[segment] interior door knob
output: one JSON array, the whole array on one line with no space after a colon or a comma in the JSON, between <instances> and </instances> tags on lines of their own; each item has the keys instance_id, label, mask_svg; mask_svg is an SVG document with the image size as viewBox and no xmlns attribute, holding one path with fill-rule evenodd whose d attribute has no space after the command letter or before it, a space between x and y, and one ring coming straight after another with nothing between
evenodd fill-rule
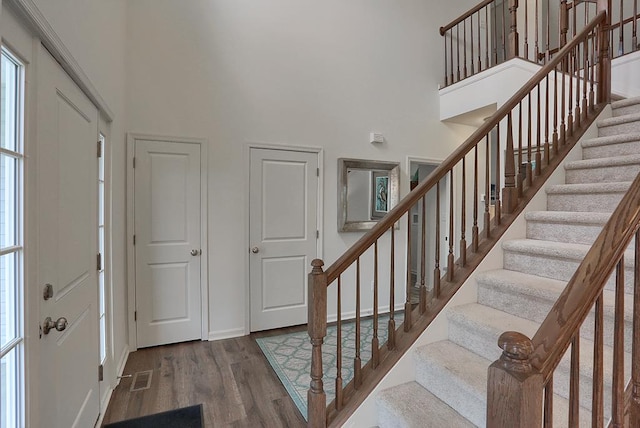
<instances>
[{"instance_id":1,"label":"interior door knob","mask_svg":"<svg viewBox=\"0 0 640 428\"><path fill-rule=\"evenodd\" d=\"M193 256L197 256L199 254L199 250L195 249L192 249L190 252L191 255Z\"/></svg>"},{"instance_id":2,"label":"interior door knob","mask_svg":"<svg viewBox=\"0 0 640 428\"><path fill-rule=\"evenodd\" d=\"M257 254L259 252L259 248L256 246L257 247L252 247L251 250L252 253Z\"/></svg>"},{"instance_id":3,"label":"interior door knob","mask_svg":"<svg viewBox=\"0 0 640 428\"><path fill-rule=\"evenodd\" d=\"M42 325L42 331L45 335L49 333L54 328L58 331L62 331L66 329L68 325L68 321L65 317L61 317L55 322L50 318L52 317L47 317L44 321Z\"/></svg>"}]
</instances>

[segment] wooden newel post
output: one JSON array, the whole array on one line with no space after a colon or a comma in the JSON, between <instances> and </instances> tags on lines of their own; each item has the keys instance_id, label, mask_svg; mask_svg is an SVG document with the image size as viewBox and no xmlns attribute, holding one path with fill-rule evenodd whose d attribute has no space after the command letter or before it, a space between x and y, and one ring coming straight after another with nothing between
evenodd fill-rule
<instances>
[{"instance_id":1,"label":"wooden newel post","mask_svg":"<svg viewBox=\"0 0 640 428\"><path fill-rule=\"evenodd\" d=\"M543 390L543 376L531 367L529 358L533 350L533 346L531 340L521 333L513 332L506 332L499 337L498 344L503 351L499 360L495 362L489 367L488 376L487 428L539 428L542 424Z\"/></svg>"},{"instance_id":2,"label":"wooden newel post","mask_svg":"<svg viewBox=\"0 0 640 428\"><path fill-rule=\"evenodd\" d=\"M326 428L326 394L323 387L322 345L327 332L327 278L322 268L324 261L315 258L311 263L313 268L308 277L308 332L312 346L311 375L310 388L307 395L308 405L308 427L319 428Z\"/></svg>"},{"instance_id":3,"label":"wooden newel post","mask_svg":"<svg viewBox=\"0 0 640 428\"><path fill-rule=\"evenodd\" d=\"M509 40L509 59L511 59L519 56L519 36L517 26L517 16L518 0L509 0L510 21L511 21L510 27Z\"/></svg>"},{"instance_id":4,"label":"wooden newel post","mask_svg":"<svg viewBox=\"0 0 640 428\"><path fill-rule=\"evenodd\" d=\"M599 25L598 32L598 44L597 89L597 103L610 102L611 88L611 60L609 51L610 49L610 33L609 29L611 22L611 0L597 0L597 12L606 11L606 17L605 22Z\"/></svg>"},{"instance_id":5,"label":"wooden newel post","mask_svg":"<svg viewBox=\"0 0 640 428\"><path fill-rule=\"evenodd\" d=\"M516 185L516 181L515 177L516 173L515 162L515 155L513 141L513 135L512 116L510 112L508 116L507 135L505 161L505 186L502 191L503 208L507 214L513 213L518 204L518 191Z\"/></svg>"}]
</instances>

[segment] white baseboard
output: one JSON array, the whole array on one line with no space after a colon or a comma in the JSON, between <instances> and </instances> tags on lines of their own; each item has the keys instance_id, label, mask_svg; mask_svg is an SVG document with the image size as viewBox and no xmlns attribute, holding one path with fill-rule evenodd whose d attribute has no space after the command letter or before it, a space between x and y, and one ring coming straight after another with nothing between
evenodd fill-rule
<instances>
[{"instance_id":1,"label":"white baseboard","mask_svg":"<svg viewBox=\"0 0 640 428\"><path fill-rule=\"evenodd\" d=\"M211 341L226 339L232 338L241 337L246 335L244 327L242 328L238 328L225 330L215 331L210 331L208 335L208 340Z\"/></svg>"},{"instance_id":2,"label":"white baseboard","mask_svg":"<svg viewBox=\"0 0 640 428\"><path fill-rule=\"evenodd\" d=\"M114 388L119 384L120 380L120 376L122 376L130 353L130 350L127 344L124 348L119 360L116 370L116 382Z\"/></svg>"},{"instance_id":3,"label":"white baseboard","mask_svg":"<svg viewBox=\"0 0 640 428\"><path fill-rule=\"evenodd\" d=\"M100 413L99 417L94 426L99 427L102 425L104 417L106 413L107 407L109 403L116 386L119 384L120 380L119 376L121 376L124 370L130 352L128 346L125 346L119 360L116 371L116 378L112 382L113 386L109 386L109 390L108 390L100 404Z\"/></svg>"}]
</instances>

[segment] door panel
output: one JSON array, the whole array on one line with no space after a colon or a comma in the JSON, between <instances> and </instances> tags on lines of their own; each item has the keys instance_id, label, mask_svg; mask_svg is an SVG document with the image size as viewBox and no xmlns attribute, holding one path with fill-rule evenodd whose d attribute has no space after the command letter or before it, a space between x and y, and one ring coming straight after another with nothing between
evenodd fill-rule
<instances>
[{"instance_id":1,"label":"door panel","mask_svg":"<svg viewBox=\"0 0 640 428\"><path fill-rule=\"evenodd\" d=\"M54 322L61 317L67 318L67 328L62 331L52 330L47 334L43 334L40 343L40 373L42 379L40 397L40 418L51 426L62 427L92 427L99 415L98 365L99 365L96 255L97 251L97 190L95 184L97 173L96 142L98 130L98 111L43 47L38 57L38 108L37 113L38 143L38 266L39 288L48 283L53 285L54 295L52 299L40 301L40 322L49 316Z\"/></svg>"},{"instance_id":2,"label":"door panel","mask_svg":"<svg viewBox=\"0 0 640 428\"><path fill-rule=\"evenodd\" d=\"M250 243L252 250L250 258L250 280L251 330L255 331L307 323L307 276L311 260L317 255L317 243L318 155L314 153L251 148L250 164Z\"/></svg>"},{"instance_id":3,"label":"door panel","mask_svg":"<svg viewBox=\"0 0 640 428\"><path fill-rule=\"evenodd\" d=\"M192 340L201 338L200 265L201 261L200 148L200 144L140 140L135 141L135 205L137 342L139 347L143 347Z\"/></svg>"}]
</instances>

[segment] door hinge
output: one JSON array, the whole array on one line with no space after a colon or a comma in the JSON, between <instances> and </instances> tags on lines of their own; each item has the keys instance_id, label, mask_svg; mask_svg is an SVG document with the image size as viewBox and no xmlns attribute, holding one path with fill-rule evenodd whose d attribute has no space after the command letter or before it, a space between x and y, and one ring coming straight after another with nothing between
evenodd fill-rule
<instances>
[{"instance_id":1,"label":"door hinge","mask_svg":"<svg viewBox=\"0 0 640 428\"><path fill-rule=\"evenodd\" d=\"M137 167L136 166L136 159L137 158L133 157L133 168Z\"/></svg>"},{"instance_id":2,"label":"door hinge","mask_svg":"<svg viewBox=\"0 0 640 428\"><path fill-rule=\"evenodd\" d=\"M100 158L102 157L102 143L99 139L97 142L97 157Z\"/></svg>"},{"instance_id":3,"label":"door hinge","mask_svg":"<svg viewBox=\"0 0 640 428\"><path fill-rule=\"evenodd\" d=\"M320 237L319 230L316 230L316 239L320 239L318 238Z\"/></svg>"},{"instance_id":4,"label":"door hinge","mask_svg":"<svg viewBox=\"0 0 640 428\"><path fill-rule=\"evenodd\" d=\"M319 168L316 169L317 177L321 176L320 175L320 171Z\"/></svg>"},{"instance_id":5,"label":"door hinge","mask_svg":"<svg viewBox=\"0 0 640 428\"><path fill-rule=\"evenodd\" d=\"M133 238L133 244L135 247L136 243L136 236L134 233Z\"/></svg>"},{"instance_id":6,"label":"door hinge","mask_svg":"<svg viewBox=\"0 0 640 428\"><path fill-rule=\"evenodd\" d=\"M102 260L101 253L98 253L97 256L97 271L101 271L102 269Z\"/></svg>"},{"instance_id":7,"label":"door hinge","mask_svg":"<svg viewBox=\"0 0 640 428\"><path fill-rule=\"evenodd\" d=\"M104 379L104 367L101 363L98 368L98 379L99 381L103 381Z\"/></svg>"},{"instance_id":8,"label":"door hinge","mask_svg":"<svg viewBox=\"0 0 640 428\"><path fill-rule=\"evenodd\" d=\"M137 321L137 311L134 311L134 321Z\"/></svg>"}]
</instances>

